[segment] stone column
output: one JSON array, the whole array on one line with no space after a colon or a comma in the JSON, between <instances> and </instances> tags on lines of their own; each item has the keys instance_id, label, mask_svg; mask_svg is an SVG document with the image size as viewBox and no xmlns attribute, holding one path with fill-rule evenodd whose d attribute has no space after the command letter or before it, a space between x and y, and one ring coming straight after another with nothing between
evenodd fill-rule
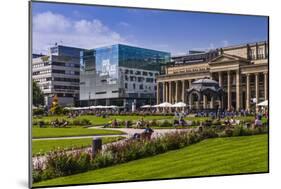
<instances>
[{"instance_id":1,"label":"stone column","mask_svg":"<svg viewBox=\"0 0 281 189\"><path fill-rule=\"evenodd\" d=\"M172 103L172 83L173 82L169 81L169 103Z\"/></svg>"},{"instance_id":2,"label":"stone column","mask_svg":"<svg viewBox=\"0 0 281 189\"><path fill-rule=\"evenodd\" d=\"M166 100L166 95L165 97L166 93L166 82L163 82L163 89L162 93L163 91L162 97L163 95L163 102L167 101Z\"/></svg>"},{"instance_id":3,"label":"stone column","mask_svg":"<svg viewBox=\"0 0 281 189\"><path fill-rule=\"evenodd\" d=\"M227 73L227 86L228 84L227 88L227 92L228 94L227 93L228 108L226 109L231 110L231 73L229 70Z\"/></svg>"},{"instance_id":4,"label":"stone column","mask_svg":"<svg viewBox=\"0 0 281 189\"><path fill-rule=\"evenodd\" d=\"M180 81L182 82L182 98L181 96L182 102L186 103L185 102L185 80Z\"/></svg>"},{"instance_id":5,"label":"stone column","mask_svg":"<svg viewBox=\"0 0 281 189\"><path fill-rule=\"evenodd\" d=\"M179 92L178 89L179 91L179 81L175 81L175 99L174 103L178 102L178 97L179 95L178 96Z\"/></svg>"},{"instance_id":6,"label":"stone column","mask_svg":"<svg viewBox=\"0 0 281 189\"><path fill-rule=\"evenodd\" d=\"M157 104L160 104L160 82L157 82Z\"/></svg>"},{"instance_id":7,"label":"stone column","mask_svg":"<svg viewBox=\"0 0 281 189\"><path fill-rule=\"evenodd\" d=\"M169 92L168 94L169 89L168 82L165 82L166 91L165 96L165 102L168 102L169 100Z\"/></svg>"},{"instance_id":8,"label":"stone column","mask_svg":"<svg viewBox=\"0 0 281 189\"><path fill-rule=\"evenodd\" d=\"M222 72L218 72L219 78L219 86L222 87ZM219 108L222 108L223 107L222 100L222 98L219 102Z\"/></svg>"},{"instance_id":9,"label":"stone column","mask_svg":"<svg viewBox=\"0 0 281 189\"><path fill-rule=\"evenodd\" d=\"M264 72L264 99L267 100L268 100L268 73L266 72Z\"/></svg>"},{"instance_id":10,"label":"stone column","mask_svg":"<svg viewBox=\"0 0 281 189\"><path fill-rule=\"evenodd\" d=\"M260 103L259 102L259 73L255 73L255 85L256 99L256 104Z\"/></svg>"},{"instance_id":11,"label":"stone column","mask_svg":"<svg viewBox=\"0 0 281 189\"><path fill-rule=\"evenodd\" d=\"M215 97L211 96L210 107L212 110L214 107L214 98ZM213 73L212 74L211 72L210 77L213 81Z\"/></svg>"},{"instance_id":12,"label":"stone column","mask_svg":"<svg viewBox=\"0 0 281 189\"><path fill-rule=\"evenodd\" d=\"M207 107L207 96L205 95L203 95L203 109L206 109Z\"/></svg>"},{"instance_id":13,"label":"stone column","mask_svg":"<svg viewBox=\"0 0 281 189\"><path fill-rule=\"evenodd\" d=\"M240 109L240 103L241 105L240 98L240 94L241 96L240 89L240 72L238 69L236 72L236 110L239 111Z\"/></svg>"},{"instance_id":14,"label":"stone column","mask_svg":"<svg viewBox=\"0 0 281 189\"><path fill-rule=\"evenodd\" d=\"M250 99L251 95L250 84L250 74L246 74L246 108L249 112L250 108Z\"/></svg>"},{"instance_id":15,"label":"stone column","mask_svg":"<svg viewBox=\"0 0 281 189\"><path fill-rule=\"evenodd\" d=\"M188 98L189 102L190 107L189 105L190 110L192 107L192 95L189 95L189 100ZM188 80L189 84L189 88L191 88L191 85L192 81L190 80Z\"/></svg>"}]
</instances>

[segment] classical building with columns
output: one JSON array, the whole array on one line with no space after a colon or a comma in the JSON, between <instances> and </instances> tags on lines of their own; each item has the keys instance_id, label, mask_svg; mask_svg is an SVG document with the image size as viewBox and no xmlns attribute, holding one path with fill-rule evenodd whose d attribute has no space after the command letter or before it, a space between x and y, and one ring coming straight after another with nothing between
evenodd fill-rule
<instances>
[{"instance_id":1,"label":"classical building with columns","mask_svg":"<svg viewBox=\"0 0 281 189\"><path fill-rule=\"evenodd\" d=\"M217 108L217 107L228 110L238 110L242 109L253 110L256 108L256 104L260 102L268 99L268 72L269 68L268 59L268 42L266 41L253 43L226 47L205 52L192 53L184 56L173 57L171 63L165 67L165 74L157 76L157 103L166 102L174 103L179 102L184 102L190 105L191 109L195 109L199 103L202 103L204 108L208 109ZM195 96L188 97L187 91L191 86L192 82L204 78L209 78L218 82L223 89L225 93L221 101L211 97L203 96L202 102L198 102L198 98Z\"/></svg>"}]
</instances>

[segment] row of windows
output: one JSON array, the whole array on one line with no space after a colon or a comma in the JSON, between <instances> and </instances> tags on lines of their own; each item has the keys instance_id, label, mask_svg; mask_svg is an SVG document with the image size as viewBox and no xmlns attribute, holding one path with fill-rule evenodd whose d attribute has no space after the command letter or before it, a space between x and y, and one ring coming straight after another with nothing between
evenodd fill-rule
<instances>
[{"instance_id":1,"label":"row of windows","mask_svg":"<svg viewBox=\"0 0 281 189\"><path fill-rule=\"evenodd\" d=\"M33 76L34 75L47 74L52 72L50 71L52 70L41 70L43 71L39 71L33 72Z\"/></svg>"},{"instance_id":2,"label":"row of windows","mask_svg":"<svg viewBox=\"0 0 281 189\"><path fill-rule=\"evenodd\" d=\"M73 78L66 78L54 77L53 80L54 81L70 82L79 82L79 79Z\"/></svg>"},{"instance_id":3,"label":"row of windows","mask_svg":"<svg viewBox=\"0 0 281 189\"><path fill-rule=\"evenodd\" d=\"M157 80L153 78L149 78L139 77L133 76L127 77L129 76L125 75L125 81L134 81L141 82L145 81L149 83L157 82L155 81Z\"/></svg>"},{"instance_id":4,"label":"row of windows","mask_svg":"<svg viewBox=\"0 0 281 189\"><path fill-rule=\"evenodd\" d=\"M144 89L144 85L142 84L139 85L139 90L143 90ZM146 84L145 89L151 90L151 86L147 86ZM128 83L125 83L125 89L128 89ZM133 88L135 91L136 87L136 85L134 82L133 84ZM154 90L157 90L157 86L154 86Z\"/></svg>"},{"instance_id":5,"label":"row of windows","mask_svg":"<svg viewBox=\"0 0 281 189\"><path fill-rule=\"evenodd\" d=\"M265 53L264 55L265 51L264 53L264 48L259 48L258 50L258 54L256 53L256 49L251 49L249 53L251 59L261 59L265 58Z\"/></svg>"},{"instance_id":6,"label":"row of windows","mask_svg":"<svg viewBox=\"0 0 281 189\"><path fill-rule=\"evenodd\" d=\"M77 95L70 93L57 93L56 95L59 97L74 97Z\"/></svg>"},{"instance_id":7,"label":"row of windows","mask_svg":"<svg viewBox=\"0 0 281 189\"><path fill-rule=\"evenodd\" d=\"M78 75L81 73L79 71L67 70L52 70L52 73L55 73L69 75Z\"/></svg>"},{"instance_id":8,"label":"row of windows","mask_svg":"<svg viewBox=\"0 0 281 189\"><path fill-rule=\"evenodd\" d=\"M79 79L73 78L63 78L57 77L51 78L53 77L46 77L48 78L45 78L33 79L38 82L52 81L56 81L69 82L79 82Z\"/></svg>"},{"instance_id":9,"label":"row of windows","mask_svg":"<svg viewBox=\"0 0 281 189\"><path fill-rule=\"evenodd\" d=\"M79 87L75 86L68 86L58 85L54 85L54 89L64 89L75 90L79 90Z\"/></svg>"},{"instance_id":10,"label":"row of windows","mask_svg":"<svg viewBox=\"0 0 281 189\"><path fill-rule=\"evenodd\" d=\"M78 64L71 63L57 62L52 62L52 65L61 66L65 67L69 67L80 68L80 65Z\"/></svg>"},{"instance_id":11,"label":"row of windows","mask_svg":"<svg viewBox=\"0 0 281 189\"><path fill-rule=\"evenodd\" d=\"M51 65L50 64L49 62L45 62L43 63L33 64L33 68L37 68L47 66Z\"/></svg>"},{"instance_id":12,"label":"row of windows","mask_svg":"<svg viewBox=\"0 0 281 189\"><path fill-rule=\"evenodd\" d=\"M102 94L106 94L108 92L106 91L102 91L94 93L98 95ZM114 91L111 92L113 93L118 93L120 91L116 90Z\"/></svg>"},{"instance_id":13,"label":"row of windows","mask_svg":"<svg viewBox=\"0 0 281 189\"><path fill-rule=\"evenodd\" d=\"M156 77L158 74L159 73L154 73L145 71L141 71L137 70L138 71L130 70L126 69L125 72L125 74L131 74L138 75L149 76L147 75L151 76L155 75Z\"/></svg>"}]
</instances>

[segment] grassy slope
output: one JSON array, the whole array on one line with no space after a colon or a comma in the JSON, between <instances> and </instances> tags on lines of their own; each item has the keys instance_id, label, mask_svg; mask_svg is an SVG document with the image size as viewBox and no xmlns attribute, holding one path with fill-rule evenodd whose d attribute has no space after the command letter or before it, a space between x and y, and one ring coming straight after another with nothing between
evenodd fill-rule
<instances>
[{"instance_id":1,"label":"grassy slope","mask_svg":"<svg viewBox=\"0 0 281 189\"><path fill-rule=\"evenodd\" d=\"M47 138L58 137L77 136L83 136L102 135L119 134L123 134L123 132L114 130L96 129L90 129L78 127L76 128L32 128L32 137L35 138Z\"/></svg>"},{"instance_id":2,"label":"grassy slope","mask_svg":"<svg viewBox=\"0 0 281 189\"><path fill-rule=\"evenodd\" d=\"M40 140L32 141L32 154L34 155L39 153L43 154L50 151L55 150L59 149L57 148L63 149L67 149L88 147L91 146L92 142L92 138L84 138L82 139L72 139L52 140ZM101 139L103 143L104 144L120 140L121 139L125 137L105 137Z\"/></svg>"},{"instance_id":3,"label":"grassy slope","mask_svg":"<svg viewBox=\"0 0 281 189\"><path fill-rule=\"evenodd\" d=\"M268 172L268 160L267 156L268 150L267 135L258 135L254 136L238 137L209 139L182 149L173 151L152 157L133 161L131 162L118 165L71 176L58 178L35 184L34 186L41 186L56 185L73 184L92 183L133 180L154 179L163 178L196 176L245 173L264 172Z\"/></svg>"}]
</instances>

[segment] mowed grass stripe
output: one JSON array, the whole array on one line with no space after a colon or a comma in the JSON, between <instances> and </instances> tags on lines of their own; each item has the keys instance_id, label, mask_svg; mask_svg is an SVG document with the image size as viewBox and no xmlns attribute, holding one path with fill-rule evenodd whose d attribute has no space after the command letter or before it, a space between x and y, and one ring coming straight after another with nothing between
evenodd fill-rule
<instances>
[{"instance_id":1,"label":"mowed grass stripe","mask_svg":"<svg viewBox=\"0 0 281 189\"><path fill-rule=\"evenodd\" d=\"M58 178L35 184L34 186L46 186L48 185L90 183L134 180L153 179L177 177L183 177L209 175L231 174L257 172L268 172L268 163L267 154L268 150L267 135L257 135L255 136L234 137L228 138L224 138L208 139L196 144L184 148L179 150L172 151L152 157L138 160L110 167L65 177Z\"/></svg>"},{"instance_id":2,"label":"mowed grass stripe","mask_svg":"<svg viewBox=\"0 0 281 189\"><path fill-rule=\"evenodd\" d=\"M124 134L123 132L115 130L95 129L90 129L79 127L75 128L32 128L32 138L50 138L61 137L80 136L85 136L104 135L109 135L120 134Z\"/></svg>"},{"instance_id":3,"label":"mowed grass stripe","mask_svg":"<svg viewBox=\"0 0 281 189\"><path fill-rule=\"evenodd\" d=\"M35 155L39 153L40 151L40 155L44 154L51 151L61 149L70 149L74 148L75 149L80 148L87 147L91 146L93 138L84 138L82 139L73 139L53 140L40 140L32 141L32 154ZM102 140L103 144L104 144L120 140L124 138L125 137L103 137Z\"/></svg>"}]
</instances>

